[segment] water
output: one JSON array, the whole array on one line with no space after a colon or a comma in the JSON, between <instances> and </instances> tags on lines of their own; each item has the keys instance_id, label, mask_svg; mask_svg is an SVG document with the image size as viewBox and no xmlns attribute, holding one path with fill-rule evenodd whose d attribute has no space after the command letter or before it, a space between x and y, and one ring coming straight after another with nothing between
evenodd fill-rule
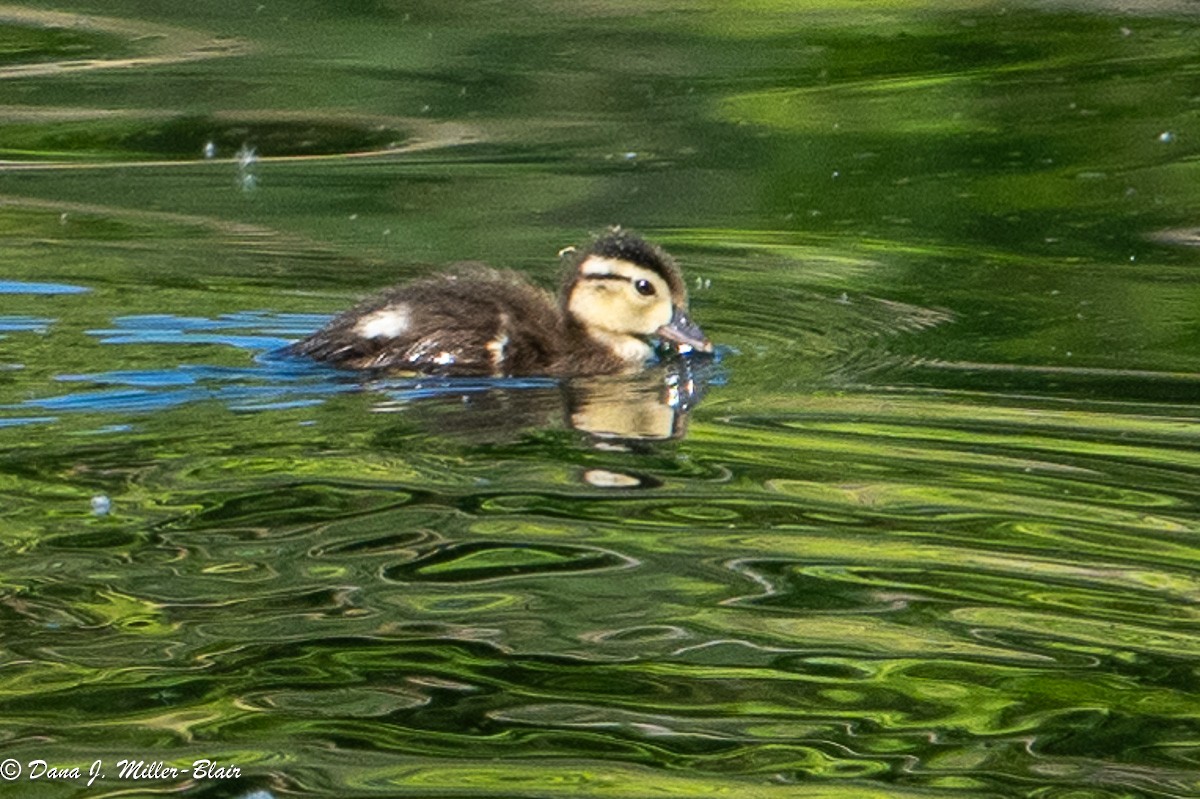
<instances>
[{"instance_id":1,"label":"water","mask_svg":"<svg viewBox=\"0 0 1200 799\"><path fill-rule=\"evenodd\" d=\"M1196 103L1200 32L1190 3L1033 3L649 3L193 2L180 6L112 0L0 9L0 553L0 756L20 796L485 796L1179 797L1200 794L1198 502L1200 358ZM619 221L663 244L685 265L695 317L720 347L716 366L599 381L362 380L274 353L368 291L459 259L485 259L554 284L559 249ZM206 758L213 776L176 772Z\"/></svg>"}]
</instances>

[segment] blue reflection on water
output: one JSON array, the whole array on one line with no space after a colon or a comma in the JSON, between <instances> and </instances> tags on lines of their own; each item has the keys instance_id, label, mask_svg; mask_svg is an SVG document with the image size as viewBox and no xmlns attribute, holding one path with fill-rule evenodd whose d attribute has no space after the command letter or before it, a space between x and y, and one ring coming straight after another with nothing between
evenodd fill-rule
<instances>
[{"instance_id":1,"label":"blue reflection on water","mask_svg":"<svg viewBox=\"0 0 1200 799\"><path fill-rule=\"evenodd\" d=\"M266 351L278 349L324 324L330 317L326 315L300 314L278 314L266 312L241 312L223 315L215 319L169 315L138 315L115 318L113 328L86 331L107 344L221 344L243 349Z\"/></svg>"},{"instance_id":2,"label":"blue reflection on water","mask_svg":"<svg viewBox=\"0 0 1200 799\"><path fill-rule=\"evenodd\" d=\"M214 319L165 314L126 316L114 319L112 327L87 331L105 344L217 344L253 352L253 363L243 367L181 364L155 369L133 370L128 369L55 375L54 381L61 384L87 384L90 388L26 400L16 405L0 406L0 411L14 411L21 415L0 419L0 427L55 422L57 417L29 415L30 408L59 413L151 412L203 401L218 401L234 412L254 412L290 409L319 405L329 396L357 391L365 386L384 395L393 403L485 393L496 389L523 390L555 388L559 380L537 377L509 378L456 377L366 377L281 353L282 348L324 324L330 316L249 311L223 315ZM53 321L28 317L0 317L0 329L43 331ZM708 375L708 382L720 382L720 374Z\"/></svg>"},{"instance_id":3,"label":"blue reflection on water","mask_svg":"<svg viewBox=\"0 0 1200 799\"><path fill-rule=\"evenodd\" d=\"M21 426L33 424L41 424L52 423L58 421L57 417L12 417L10 418L0 418L0 428Z\"/></svg>"},{"instance_id":4,"label":"blue reflection on water","mask_svg":"<svg viewBox=\"0 0 1200 799\"><path fill-rule=\"evenodd\" d=\"M55 320L37 317L12 315L13 316L0 316L0 333L7 332L27 332L46 333Z\"/></svg>"},{"instance_id":5,"label":"blue reflection on water","mask_svg":"<svg viewBox=\"0 0 1200 799\"><path fill-rule=\"evenodd\" d=\"M66 284L4 280L0 280L0 294L23 294L46 295L75 294L90 292L91 288Z\"/></svg>"},{"instance_id":6,"label":"blue reflection on water","mask_svg":"<svg viewBox=\"0 0 1200 799\"><path fill-rule=\"evenodd\" d=\"M324 323L329 316L259 312L239 312L212 319L164 314L127 316L114 319L111 328L87 331L105 344L217 344L253 352L255 362L243 367L183 364L140 370L116 370L55 375L54 381L61 384L87 384L88 388L30 399L0 409L17 413L0 421L6 427L55 422L58 417L30 415L29 408L60 413L151 412L202 401L218 400L234 411L278 410L320 404L326 395L357 390L359 383L348 379L330 379L332 370L310 362L277 354L279 349ZM0 330L45 332L54 320L17 316L0 318ZM102 429L119 430L121 426L108 426Z\"/></svg>"}]
</instances>

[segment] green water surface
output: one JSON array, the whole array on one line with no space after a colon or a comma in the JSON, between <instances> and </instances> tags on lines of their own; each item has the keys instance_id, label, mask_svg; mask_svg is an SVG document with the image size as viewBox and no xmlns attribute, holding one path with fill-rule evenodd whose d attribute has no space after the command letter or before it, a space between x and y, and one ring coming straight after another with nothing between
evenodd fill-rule
<instances>
[{"instance_id":1,"label":"green water surface","mask_svg":"<svg viewBox=\"0 0 1200 799\"><path fill-rule=\"evenodd\" d=\"M0 754L0 794L27 797L746 797L1020 797L1062 799L1200 796L1200 18L1194 3L781 0L262 0L53 0L0 6ZM628 225L668 248L685 267L695 317L718 344L719 363L687 372L582 382L363 381L273 354L366 292L460 259L486 260L554 286L558 251L614 224ZM228 771L121 776L121 760L185 769L203 757ZM62 772L34 777L39 759Z\"/></svg>"}]
</instances>

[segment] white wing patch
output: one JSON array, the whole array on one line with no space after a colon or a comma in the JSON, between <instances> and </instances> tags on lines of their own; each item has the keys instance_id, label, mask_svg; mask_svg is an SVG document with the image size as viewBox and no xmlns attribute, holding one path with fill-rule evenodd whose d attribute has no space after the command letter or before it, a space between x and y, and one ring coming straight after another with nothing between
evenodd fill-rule
<instances>
[{"instance_id":1,"label":"white wing patch","mask_svg":"<svg viewBox=\"0 0 1200 799\"><path fill-rule=\"evenodd\" d=\"M396 305L387 307L364 316L354 328L357 333L364 338L395 338L401 336L408 330L411 321L409 308L405 305Z\"/></svg>"},{"instance_id":2,"label":"white wing patch","mask_svg":"<svg viewBox=\"0 0 1200 799\"><path fill-rule=\"evenodd\" d=\"M491 354L494 369L498 372L502 370L506 356L507 356L506 349L510 340L507 334L501 333L497 338L489 342L486 346Z\"/></svg>"}]
</instances>

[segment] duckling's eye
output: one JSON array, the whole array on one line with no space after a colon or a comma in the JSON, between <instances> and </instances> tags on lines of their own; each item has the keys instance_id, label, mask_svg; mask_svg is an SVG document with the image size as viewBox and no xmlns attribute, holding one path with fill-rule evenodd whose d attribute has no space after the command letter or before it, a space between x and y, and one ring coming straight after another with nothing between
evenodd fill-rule
<instances>
[{"instance_id":1,"label":"duckling's eye","mask_svg":"<svg viewBox=\"0 0 1200 799\"><path fill-rule=\"evenodd\" d=\"M635 288L640 295L645 296L651 296L655 294L656 290L653 284L649 281L645 279L635 280L634 284Z\"/></svg>"}]
</instances>

